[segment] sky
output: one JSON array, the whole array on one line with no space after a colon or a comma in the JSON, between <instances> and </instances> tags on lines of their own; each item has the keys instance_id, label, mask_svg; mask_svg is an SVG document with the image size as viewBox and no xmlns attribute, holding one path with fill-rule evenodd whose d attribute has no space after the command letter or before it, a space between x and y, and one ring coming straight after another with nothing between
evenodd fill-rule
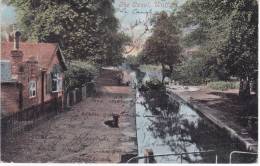
<instances>
[{"instance_id":1,"label":"sky","mask_svg":"<svg viewBox=\"0 0 260 166\"><path fill-rule=\"evenodd\" d=\"M16 8L8 6L1 3L0 4L0 19L1 25L9 25L15 23L16 20L15 9Z\"/></svg>"},{"instance_id":2,"label":"sky","mask_svg":"<svg viewBox=\"0 0 260 166\"><path fill-rule=\"evenodd\" d=\"M120 31L125 33L130 36L133 40L133 44L129 48L127 52L130 54L136 55L141 50L144 43L147 38L151 35L150 31L152 26L149 24L149 20L155 12L165 11L169 13L171 12L175 12L177 7L183 4L187 0L115 0L114 6L116 11L116 16L119 20L120 24ZM0 21L2 26L5 25L9 25L15 23L16 17L15 8L5 5L0 3L0 7L1 19Z\"/></svg>"},{"instance_id":3,"label":"sky","mask_svg":"<svg viewBox=\"0 0 260 166\"><path fill-rule=\"evenodd\" d=\"M141 50L143 45L146 40L151 34L151 26L149 21L152 16L156 13L161 11L165 11L169 13L174 12L176 11L177 7L183 4L187 0L115 0L114 7L115 5L116 12L116 16L119 20L121 25L120 30L120 31L125 33L131 37L133 41L132 45L128 48L127 54L133 55L137 55L140 51Z\"/></svg>"}]
</instances>

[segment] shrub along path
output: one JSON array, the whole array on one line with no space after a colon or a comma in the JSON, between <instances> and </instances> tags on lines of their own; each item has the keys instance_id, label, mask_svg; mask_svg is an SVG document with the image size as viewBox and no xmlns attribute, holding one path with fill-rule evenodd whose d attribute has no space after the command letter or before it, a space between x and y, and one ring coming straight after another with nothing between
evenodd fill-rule
<instances>
[{"instance_id":1,"label":"shrub along path","mask_svg":"<svg viewBox=\"0 0 260 166\"><path fill-rule=\"evenodd\" d=\"M60 114L56 116L52 119L40 124L31 130L20 135L9 138L2 146L2 160L10 162L82 162L90 163L103 162L107 163L109 162L116 163L121 161L121 156L127 154L137 154L135 123L135 111L134 92L128 87L119 86L115 85L111 88L108 86L102 88L105 84L99 87L103 89L101 93L95 97L88 98L72 107L71 110ZM111 122L113 113L120 114L119 123L119 128L114 128L105 124L106 121Z\"/></svg>"}]
</instances>

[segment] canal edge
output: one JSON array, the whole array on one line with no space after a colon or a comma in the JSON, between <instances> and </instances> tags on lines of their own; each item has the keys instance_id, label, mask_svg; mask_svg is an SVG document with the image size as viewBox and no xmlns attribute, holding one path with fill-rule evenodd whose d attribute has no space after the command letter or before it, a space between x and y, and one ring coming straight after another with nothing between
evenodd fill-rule
<instances>
[{"instance_id":1,"label":"canal edge","mask_svg":"<svg viewBox=\"0 0 260 166\"><path fill-rule=\"evenodd\" d=\"M217 118L207 112L207 111L211 110L215 110L213 109L201 104L199 105L191 102L190 100L183 97L179 95L168 89L167 90L167 91L170 97L186 104L193 109L198 113L202 115L206 118L211 122L221 129L227 132L230 137L235 141L238 141L243 147L244 148L249 151L256 152L257 154L258 149L258 145L257 141L256 141L251 138L246 137L246 138L239 134L233 129L228 126L223 122Z\"/></svg>"}]
</instances>

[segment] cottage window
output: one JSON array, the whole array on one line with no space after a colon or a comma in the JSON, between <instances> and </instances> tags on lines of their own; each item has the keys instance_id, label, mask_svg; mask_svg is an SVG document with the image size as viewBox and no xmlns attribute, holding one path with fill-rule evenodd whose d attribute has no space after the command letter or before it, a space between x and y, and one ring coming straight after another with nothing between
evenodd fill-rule
<instances>
[{"instance_id":1,"label":"cottage window","mask_svg":"<svg viewBox=\"0 0 260 166\"><path fill-rule=\"evenodd\" d=\"M62 91L62 78L60 73L53 73L52 76L52 92L58 92Z\"/></svg>"},{"instance_id":2,"label":"cottage window","mask_svg":"<svg viewBox=\"0 0 260 166\"><path fill-rule=\"evenodd\" d=\"M35 97L36 95L36 81L33 80L29 82L29 97Z\"/></svg>"}]
</instances>

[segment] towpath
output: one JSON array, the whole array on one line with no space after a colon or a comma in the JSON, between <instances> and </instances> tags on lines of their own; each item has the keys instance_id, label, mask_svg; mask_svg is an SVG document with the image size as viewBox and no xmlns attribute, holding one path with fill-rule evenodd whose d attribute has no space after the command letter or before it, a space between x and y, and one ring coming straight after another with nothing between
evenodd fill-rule
<instances>
[{"instance_id":1,"label":"towpath","mask_svg":"<svg viewBox=\"0 0 260 166\"><path fill-rule=\"evenodd\" d=\"M97 96L86 99L74 106L68 111L61 113L49 120L36 126L32 130L16 136L6 139L2 145L2 160L9 162L58 162L73 163L77 162L92 163L117 163L130 157L137 153L135 122L135 94L133 90L126 86L117 86L117 72L110 70L104 70L97 81L98 85L98 92ZM120 114L119 123L119 127L118 128L104 124L112 121L112 114Z\"/></svg>"}]
</instances>

